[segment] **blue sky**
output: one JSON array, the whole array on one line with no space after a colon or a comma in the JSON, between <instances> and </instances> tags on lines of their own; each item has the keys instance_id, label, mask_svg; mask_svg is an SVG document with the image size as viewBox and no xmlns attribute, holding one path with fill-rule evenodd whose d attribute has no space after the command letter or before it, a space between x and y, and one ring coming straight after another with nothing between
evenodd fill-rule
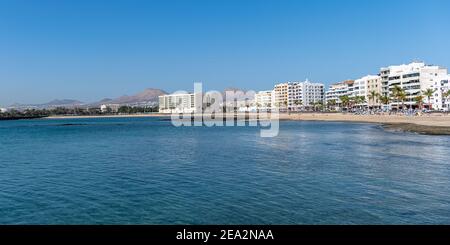
<instances>
[{"instance_id":1,"label":"blue sky","mask_svg":"<svg viewBox=\"0 0 450 245\"><path fill-rule=\"evenodd\" d=\"M381 66L405 63L415 59L450 67L450 1L364 1L338 0L310 1L219 0L201 1L190 0L170 1L100 1L86 0L60 1L0 0L0 107L14 103L42 103L57 98L72 98L88 102L104 98L136 93L148 87L160 88L170 92L177 90L192 90L194 81L202 81L206 89L221 89L232 86L247 89L261 90L270 89L277 82L309 79L327 84L345 79L356 78L368 74L375 74Z\"/></svg>"}]
</instances>

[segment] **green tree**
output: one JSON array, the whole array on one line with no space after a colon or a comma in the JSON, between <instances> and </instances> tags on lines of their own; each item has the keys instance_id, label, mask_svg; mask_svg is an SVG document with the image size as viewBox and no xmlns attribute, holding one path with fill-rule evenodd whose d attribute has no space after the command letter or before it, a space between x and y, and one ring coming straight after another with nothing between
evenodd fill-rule
<instances>
[{"instance_id":1,"label":"green tree","mask_svg":"<svg viewBox=\"0 0 450 245\"><path fill-rule=\"evenodd\" d=\"M302 105L304 103L300 100L294 100L294 104L295 104L297 108L296 108L298 111L298 107Z\"/></svg>"},{"instance_id":2,"label":"green tree","mask_svg":"<svg viewBox=\"0 0 450 245\"><path fill-rule=\"evenodd\" d=\"M404 100L405 100L407 96L405 90L399 86L397 85L395 85L392 90L393 94L394 99L395 98L397 103L401 102L401 108L404 109Z\"/></svg>"},{"instance_id":3,"label":"green tree","mask_svg":"<svg viewBox=\"0 0 450 245\"><path fill-rule=\"evenodd\" d=\"M328 100L327 103L327 107L329 110L331 106L332 107L336 106L336 104L337 104L335 99L330 99L332 100Z\"/></svg>"},{"instance_id":4,"label":"green tree","mask_svg":"<svg viewBox=\"0 0 450 245\"><path fill-rule=\"evenodd\" d=\"M430 109L431 111L432 107L431 98L436 90L436 89L429 88L425 90L424 89L423 94L427 99L429 107L428 109Z\"/></svg>"},{"instance_id":5,"label":"green tree","mask_svg":"<svg viewBox=\"0 0 450 245\"><path fill-rule=\"evenodd\" d=\"M362 108L362 103L363 105L366 101L366 100L365 96L356 96L354 99L355 104L359 105L359 108Z\"/></svg>"},{"instance_id":6,"label":"green tree","mask_svg":"<svg viewBox=\"0 0 450 245\"><path fill-rule=\"evenodd\" d=\"M343 107L346 108L347 111L350 104L350 99L348 95L342 95L344 96L340 96L339 98Z\"/></svg>"},{"instance_id":7,"label":"green tree","mask_svg":"<svg viewBox=\"0 0 450 245\"><path fill-rule=\"evenodd\" d=\"M442 93L442 96L444 100L444 102L447 102L448 99L449 101L450 95L450 90L446 90L448 91ZM446 106L450 107L450 103L449 105ZM444 103L446 104L448 103ZM449 107L448 109L450 109Z\"/></svg>"},{"instance_id":8,"label":"green tree","mask_svg":"<svg viewBox=\"0 0 450 245\"><path fill-rule=\"evenodd\" d=\"M389 96L385 95L379 95L379 99L382 104L387 105L389 104L391 100Z\"/></svg>"},{"instance_id":9,"label":"green tree","mask_svg":"<svg viewBox=\"0 0 450 245\"><path fill-rule=\"evenodd\" d=\"M373 90L369 92L368 98L371 102L372 101L373 106L376 106L374 105L378 104L378 102L379 94L375 91Z\"/></svg>"},{"instance_id":10,"label":"green tree","mask_svg":"<svg viewBox=\"0 0 450 245\"><path fill-rule=\"evenodd\" d=\"M423 105L423 102L424 96L420 94L416 96L415 95L414 99L419 109L422 109Z\"/></svg>"}]
</instances>

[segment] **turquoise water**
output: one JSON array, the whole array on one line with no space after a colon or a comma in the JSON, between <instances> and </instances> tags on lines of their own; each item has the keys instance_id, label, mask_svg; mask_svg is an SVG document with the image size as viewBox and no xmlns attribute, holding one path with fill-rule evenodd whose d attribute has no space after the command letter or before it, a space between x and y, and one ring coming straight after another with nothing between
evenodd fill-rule
<instances>
[{"instance_id":1,"label":"turquoise water","mask_svg":"<svg viewBox=\"0 0 450 245\"><path fill-rule=\"evenodd\" d=\"M424 224L450 224L450 137L386 132L379 125L330 122L281 122L280 136L273 138L259 138L259 129L254 127L172 127L170 122L154 118L112 118L106 119L84 119L0 121L0 224Z\"/></svg>"}]
</instances>

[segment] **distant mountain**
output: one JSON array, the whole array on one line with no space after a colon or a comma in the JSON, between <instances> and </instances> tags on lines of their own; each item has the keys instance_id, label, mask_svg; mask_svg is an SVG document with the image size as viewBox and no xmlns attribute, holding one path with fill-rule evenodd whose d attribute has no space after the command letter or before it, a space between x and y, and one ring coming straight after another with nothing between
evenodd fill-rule
<instances>
[{"instance_id":1,"label":"distant mountain","mask_svg":"<svg viewBox=\"0 0 450 245\"><path fill-rule=\"evenodd\" d=\"M145 102L154 102L158 101L158 96L168 94L164 91L159 89L155 89L149 88L135 95L130 96L126 96L126 95L113 100L113 103L122 104L132 103Z\"/></svg>"},{"instance_id":2,"label":"distant mountain","mask_svg":"<svg viewBox=\"0 0 450 245\"><path fill-rule=\"evenodd\" d=\"M134 95L129 96L127 95L122 96L114 99L110 99L108 98L91 104L91 105L112 104L137 104L156 103L158 102L158 98L160 95L164 95L168 93L160 89L148 88L143 91Z\"/></svg>"},{"instance_id":3,"label":"distant mountain","mask_svg":"<svg viewBox=\"0 0 450 245\"><path fill-rule=\"evenodd\" d=\"M41 104L22 104L16 103L9 106L9 108L16 109L43 109L47 108L64 107L76 107L84 105L84 103L80 101L71 99L56 99L49 102Z\"/></svg>"},{"instance_id":4,"label":"distant mountain","mask_svg":"<svg viewBox=\"0 0 450 245\"><path fill-rule=\"evenodd\" d=\"M51 106L69 105L81 105L84 103L82 102L77 100L67 99L62 99L60 100L56 99L42 105Z\"/></svg>"},{"instance_id":5,"label":"distant mountain","mask_svg":"<svg viewBox=\"0 0 450 245\"><path fill-rule=\"evenodd\" d=\"M241 92L245 93L248 91L238 88L232 87L228 87L227 89L226 87L222 93L223 98L226 99L226 92L228 91L236 93L238 91L243 91ZM249 99L253 99L254 97L255 96L250 96L250 98L247 97L242 94L239 97L239 93L236 99L238 100L236 101L239 101Z\"/></svg>"}]
</instances>

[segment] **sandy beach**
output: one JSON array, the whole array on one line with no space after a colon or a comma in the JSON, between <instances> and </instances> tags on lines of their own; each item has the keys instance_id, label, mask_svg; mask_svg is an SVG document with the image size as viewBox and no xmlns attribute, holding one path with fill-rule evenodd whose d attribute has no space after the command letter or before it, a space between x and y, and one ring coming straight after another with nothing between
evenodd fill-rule
<instances>
[{"instance_id":1,"label":"sandy beach","mask_svg":"<svg viewBox=\"0 0 450 245\"><path fill-rule=\"evenodd\" d=\"M356 115L348 113L293 113L289 114L285 113L280 113L279 116L280 120L319 121L329 121L350 122L373 123L382 125L386 129L388 130L413 132L421 134L440 135L450 135L450 115L441 114L437 114L417 116L393 115ZM87 118L102 118L151 117L170 117L170 114L156 113L149 114L134 114L87 116L54 116L46 117L50 119ZM227 115L232 117L235 115Z\"/></svg>"},{"instance_id":2,"label":"sandy beach","mask_svg":"<svg viewBox=\"0 0 450 245\"><path fill-rule=\"evenodd\" d=\"M300 113L298 114L280 114L280 119L296 120L321 121L342 121L357 122L380 123L387 123L391 124L400 123L408 123L420 125L431 126L437 126L450 127L450 115L439 114L431 115L414 116L394 115L356 115L348 113L347 114L341 113Z\"/></svg>"},{"instance_id":3,"label":"sandy beach","mask_svg":"<svg viewBox=\"0 0 450 245\"><path fill-rule=\"evenodd\" d=\"M351 122L373 123L380 124L386 129L388 130L413 132L421 134L438 135L450 135L450 115L441 114L437 114L417 116L393 115L359 115L339 113L301 113L297 114L280 114L280 119L293 120L318 121L328 121Z\"/></svg>"}]
</instances>

